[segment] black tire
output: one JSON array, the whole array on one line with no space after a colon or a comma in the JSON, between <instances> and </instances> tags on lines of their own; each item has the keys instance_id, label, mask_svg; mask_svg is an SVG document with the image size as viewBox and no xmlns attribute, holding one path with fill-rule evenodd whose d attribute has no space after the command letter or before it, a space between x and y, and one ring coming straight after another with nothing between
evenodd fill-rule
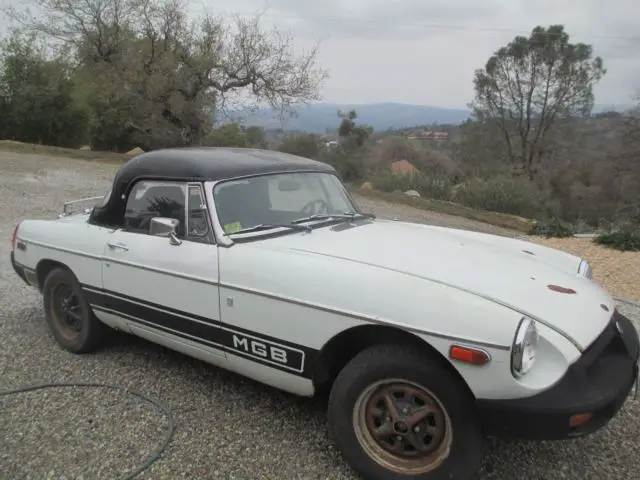
<instances>
[{"instance_id":1,"label":"black tire","mask_svg":"<svg viewBox=\"0 0 640 480\"><path fill-rule=\"evenodd\" d=\"M328 415L330 433L350 467L367 480L413 479L428 480L469 480L480 468L484 452L484 438L475 416L472 397L460 380L434 356L405 345L375 345L359 353L340 372L333 385L329 400ZM393 387L386 383L379 386L389 392L402 392L403 384L407 394L404 400L394 402L399 410L398 422L379 422L382 412L387 409L383 394L377 394L375 389L363 401L362 396L371 388L392 378ZM425 449L425 458L404 460L381 447L385 441L398 446L405 454L418 455L415 444ZM375 440L366 422L385 424L385 429L405 434L388 435L383 442ZM425 408L426 414L417 412L421 407ZM417 413L409 422L412 411ZM435 451L427 455L431 447ZM447 427L439 430L438 425ZM425 436L425 429L431 432ZM419 404L418 399L426 403Z\"/></svg>"},{"instance_id":2,"label":"black tire","mask_svg":"<svg viewBox=\"0 0 640 480\"><path fill-rule=\"evenodd\" d=\"M109 327L96 318L91 309L76 277L71 271L65 268L59 267L54 269L47 275L43 287L43 295L45 315L49 327L54 337L60 346L69 351L78 354L94 351L101 347L111 331ZM67 307L67 311L75 318L71 321L66 320L62 304L65 299L73 299Z\"/></svg>"}]
</instances>

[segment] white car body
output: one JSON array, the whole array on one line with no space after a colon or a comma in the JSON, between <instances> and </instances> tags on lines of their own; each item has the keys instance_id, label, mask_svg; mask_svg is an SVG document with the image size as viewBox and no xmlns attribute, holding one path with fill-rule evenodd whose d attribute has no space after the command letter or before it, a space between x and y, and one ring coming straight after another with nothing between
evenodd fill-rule
<instances>
[{"instance_id":1,"label":"white car body","mask_svg":"<svg viewBox=\"0 0 640 480\"><path fill-rule=\"evenodd\" d=\"M286 391L312 397L328 372L332 345L343 333L359 328L381 327L407 335L435 350L453 366L478 401L513 400L533 397L552 389L611 323L617 308L612 297L592 280L588 262L574 255L516 239L453 229L380 219L335 222L306 231L274 230L282 235L265 235L262 231L225 235L218 215L213 191L217 181L183 182L203 194L216 242L183 241L178 246L166 238L90 223L88 214L67 215L55 220L24 220L19 224L13 252L15 265L29 284L42 288L43 272L52 265L64 265L73 272L82 286L97 318L109 326L130 333ZM539 337L534 365L526 375L518 376L511 373L512 351L517 330L523 317L534 320ZM457 345L486 353L487 363L480 365L451 359L451 349ZM573 289L568 294L549 286Z\"/></svg>"},{"instance_id":2,"label":"white car body","mask_svg":"<svg viewBox=\"0 0 640 480\"><path fill-rule=\"evenodd\" d=\"M485 349L492 359L489 369L453 362L478 399L526 397L552 386L607 325L612 314L594 306L604 304L612 312L616 302L595 282L578 274L581 258L529 242L468 231L386 220L341 232L326 228L309 233L299 232L227 248L185 241L179 251L162 237L146 236L87 224L87 213L54 220L28 220L21 223L18 238L29 247L25 250L16 250L16 261L34 272L42 259L66 264L89 290L121 292L171 310L186 312L195 320L217 310L229 333L243 334L244 330L292 342L318 351L343 330L369 323L397 327L421 337L447 358L452 342L471 344ZM210 348L170 334L163 335L115 314L96 309L95 314L107 324L295 394L310 396L314 394L313 380L299 376L301 368L269 368L235 354L233 349ZM514 332L523 314L538 320L543 350L533 371L522 380L512 377L509 366ZM553 283L576 289L581 295L561 295L545 287ZM124 243L129 250L111 249L108 243ZM251 358L264 357L263 349L253 351ZM279 272L275 278L255 272ZM303 281L306 272L313 272L313 278ZM278 366L277 359L264 361Z\"/></svg>"}]
</instances>

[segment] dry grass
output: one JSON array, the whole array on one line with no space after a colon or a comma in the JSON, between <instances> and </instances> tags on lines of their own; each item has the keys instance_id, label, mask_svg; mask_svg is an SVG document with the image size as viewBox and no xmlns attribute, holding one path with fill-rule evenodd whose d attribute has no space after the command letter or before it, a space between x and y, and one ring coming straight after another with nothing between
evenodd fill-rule
<instances>
[{"instance_id":1,"label":"dry grass","mask_svg":"<svg viewBox=\"0 0 640 480\"><path fill-rule=\"evenodd\" d=\"M513 215L494 212L478 210L456 203L431 199L420 197L421 198L410 197L406 195L390 193L373 190L360 189L354 186L349 187L362 196L371 198L384 200L392 203L408 205L420 209L465 218L524 233L529 232L535 221Z\"/></svg>"},{"instance_id":2,"label":"dry grass","mask_svg":"<svg viewBox=\"0 0 640 480\"><path fill-rule=\"evenodd\" d=\"M84 150L26 143L10 140L0 140L0 150L8 151L18 153L70 158L111 163L123 163L132 157L121 153Z\"/></svg>"},{"instance_id":3,"label":"dry grass","mask_svg":"<svg viewBox=\"0 0 640 480\"><path fill-rule=\"evenodd\" d=\"M590 238L559 238L525 237L526 240L568 252L585 258L591 263L593 270L593 279L615 296L633 300L640 301L640 252L623 252L596 244Z\"/></svg>"}]
</instances>

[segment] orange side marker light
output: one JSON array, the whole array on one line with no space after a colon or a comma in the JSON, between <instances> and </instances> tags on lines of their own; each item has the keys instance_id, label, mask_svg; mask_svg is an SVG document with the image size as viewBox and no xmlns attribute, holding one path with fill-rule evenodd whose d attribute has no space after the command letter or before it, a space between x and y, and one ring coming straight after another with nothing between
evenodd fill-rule
<instances>
[{"instance_id":1,"label":"orange side marker light","mask_svg":"<svg viewBox=\"0 0 640 480\"><path fill-rule=\"evenodd\" d=\"M451 359L474 365L481 366L489 363L490 357L488 353L482 350L473 348L456 345L452 345L450 348L449 355Z\"/></svg>"}]
</instances>

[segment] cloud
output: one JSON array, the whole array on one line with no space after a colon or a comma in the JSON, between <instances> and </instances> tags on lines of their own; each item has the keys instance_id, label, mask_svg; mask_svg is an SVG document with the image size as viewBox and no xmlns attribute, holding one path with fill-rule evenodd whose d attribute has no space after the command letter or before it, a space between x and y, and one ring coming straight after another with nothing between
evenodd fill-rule
<instances>
[{"instance_id":1,"label":"cloud","mask_svg":"<svg viewBox=\"0 0 640 480\"><path fill-rule=\"evenodd\" d=\"M580 41L594 45L594 53L603 57L608 73L596 89L596 102L610 104L628 103L632 94L640 85L640 33L637 28L638 11L637 0L485 0L450 0L444 3L425 0L215 0L192 0L189 11L195 18L204 8L213 13L234 13L252 14L267 8L262 20L265 26L276 25L294 36L296 46L307 49L321 39L319 59L331 76L323 92L326 101L352 103L395 101L446 106L463 106L473 98L472 77L474 69L482 67L493 52L519 34L526 36L535 25L564 24L573 41ZM23 0L0 0L6 4L23 5ZM0 31L4 21L0 17Z\"/></svg>"},{"instance_id":2,"label":"cloud","mask_svg":"<svg viewBox=\"0 0 640 480\"><path fill-rule=\"evenodd\" d=\"M480 2L465 0L450 0L446 3L435 4L422 0L315 0L311 1L281 0L272 0L267 2L242 0L241 4L255 7L247 10L254 11L260 5L269 7L265 15L284 20L298 20L296 33L320 32L341 39L353 38L379 40L381 39L396 40L421 39L442 31L460 31L471 25L480 26L495 15L496 11L502 11L503 0L487 0Z\"/></svg>"},{"instance_id":3,"label":"cloud","mask_svg":"<svg viewBox=\"0 0 640 480\"><path fill-rule=\"evenodd\" d=\"M492 53L517 35L527 35L535 25L564 24L572 39L593 45L595 54L603 57L609 73L596 88L597 101L605 103L627 103L634 90L640 86L640 34L637 29L637 0L617 0L613 9L603 0L452 0L437 3L421 0L271 0L267 3L262 1L240 0L236 8L249 12L268 5L264 20L290 30L299 44L308 45L314 39L326 39L321 48L321 59L332 75L325 92L329 100L362 102L392 100L462 106L473 97L471 82L474 68L481 68Z\"/></svg>"}]
</instances>

